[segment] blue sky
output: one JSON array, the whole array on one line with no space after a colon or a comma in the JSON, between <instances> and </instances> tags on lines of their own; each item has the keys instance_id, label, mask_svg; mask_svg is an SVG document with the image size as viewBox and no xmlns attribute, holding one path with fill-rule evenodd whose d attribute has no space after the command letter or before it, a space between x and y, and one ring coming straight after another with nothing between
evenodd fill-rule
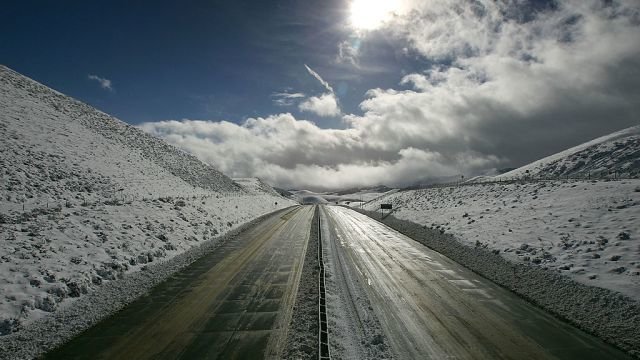
<instances>
[{"instance_id":1,"label":"blue sky","mask_svg":"<svg viewBox=\"0 0 640 360\"><path fill-rule=\"evenodd\" d=\"M285 91L318 94L324 89L304 68L305 63L340 91L339 100L345 112L356 112L365 92L370 88L395 86L404 72L414 71L419 60L397 56L397 46L383 36L378 36L367 44L370 54L362 59L363 67L378 68L371 71L335 64L337 44L348 35L348 29L339 23L349 17L345 1L187 1L183 2L165 1L71 1L66 3L27 0L4 3L0 24L0 31L3 35L0 45L0 62L51 87L89 103L132 124L165 119L215 119L239 122L250 116L265 116L284 110L273 102L272 94ZM305 114L321 126L342 126L336 117L325 118ZM88 74L111 80L113 91L102 89L97 82L88 80ZM295 106L288 111L299 113Z\"/></svg>"},{"instance_id":2,"label":"blue sky","mask_svg":"<svg viewBox=\"0 0 640 360\"><path fill-rule=\"evenodd\" d=\"M198 156L233 177L257 176L277 186L288 188L328 189L378 185L401 186L464 175L490 174L502 168L519 166L603 135L637 124L640 107L640 2L636 0L419 0L147 1L76 1L58 2L25 0L4 3L0 19L0 62L55 89L86 102Z\"/></svg>"}]
</instances>

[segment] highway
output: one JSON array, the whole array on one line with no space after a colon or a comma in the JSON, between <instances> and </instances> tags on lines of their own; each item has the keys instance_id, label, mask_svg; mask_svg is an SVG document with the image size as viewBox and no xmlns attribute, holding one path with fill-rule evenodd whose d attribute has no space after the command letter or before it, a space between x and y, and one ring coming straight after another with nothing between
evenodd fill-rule
<instances>
[{"instance_id":1,"label":"highway","mask_svg":"<svg viewBox=\"0 0 640 360\"><path fill-rule=\"evenodd\" d=\"M336 359L629 359L625 354L561 321L438 253L370 218L347 208L335 206L298 206L272 215L230 240L155 288L149 293L45 357L52 359L281 359L295 302L299 284L314 211L319 210L322 250L326 273L326 303L330 356Z\"/></svg>"}]
</instances>

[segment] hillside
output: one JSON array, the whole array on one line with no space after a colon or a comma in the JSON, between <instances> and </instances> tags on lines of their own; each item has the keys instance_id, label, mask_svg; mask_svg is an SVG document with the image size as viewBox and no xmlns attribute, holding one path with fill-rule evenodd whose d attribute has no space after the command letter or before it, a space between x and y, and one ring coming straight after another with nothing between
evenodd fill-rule
<instances>
[{"instance_id":1,"label":"hillside","mask_svg":"<svg viewBox=\"0 0 640 360\"><path fill-rule=\"evenodd\" d=\"M640 301L640 193L640 178L613 180L614 176L609 174L609 169L617 171L616 177L637 177L640 166L640 126L626 129L594 140L495 177L485 177L472 183L434 188L402 191L386 194L366 204L364 208L368 210L378 210L381 203L392 203L394 217L454 235L458 241L469 246L489 249L510 261L561 273L580 283L612 290ZM586 177L590 173L591 179L558 181L557 176ZM516 182L487 182L496 179L511 179L515 177L523 180ZM597 175L606 171L604 180Z\"/></svg>"},{"instance_id":2,"label":"hillside","mask_svg":"<svg viewBox=\"0 0 640 360\"><path fill-rule=\"evenodd\" d=\"M0 294L0 334L4 335L17 330L98 288L104 283L122 278L125 274L143 269L146 263L170 259L217 237L260 215L294 204L273 192L256 188L249 192L211 166L168 144L87 105L44 86L5 67L0 66L0 162Z\"/></svg>"},{"instance_id":3,"label":"hillside","mask_svg":"<svg viewBox=\"0 0 640 360\"><path fill-rule=\"evenodd\" d=\"M640 177L640 126L635 126L593 140L552 155L516 169L497 176L493 179L521 178L526 176L550 178L565 177L593 178L608 177L630 177L635 178Z\"/></svg>"},{"instance_id":4,"label":"hillside","mask_svg":"<svg viewBox=\"0 0 640 360\"><path fill-rule=\"evenodd\" d=\"M233 181L241 186L247 193L256 195L263 194L270 194L274 196L281 196L279 192L269 185L258 178L233 178Z\"/></svg>"}]
</instances>

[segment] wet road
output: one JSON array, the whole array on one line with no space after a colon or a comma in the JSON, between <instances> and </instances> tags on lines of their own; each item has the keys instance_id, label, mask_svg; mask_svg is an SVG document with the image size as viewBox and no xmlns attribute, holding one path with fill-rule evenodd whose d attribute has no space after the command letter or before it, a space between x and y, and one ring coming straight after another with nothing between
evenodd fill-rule
<instances>
[{"instance_id":1,"label":"wet road","mask_svg":"<svg viewBox=\"0 0 640 360\"><path fill-rule=\"evenodd\" d=\"M330 329L330 341L342 342L340 353L362 356L362 350L348 348L348 343L359 345L368 340L359 338L367 332L357 327L372 323L368 309L374 313L393 354L398 358L417 359L627 359L626 355L596 339L556 319L489 281L475 274L436 252L373 220L354 211L341 207L325 206L321 212L323 246L329 266L344 273L341 298L350 300L356 320L350 320L352 330L347 327ZM341 311L349 306L328 303L340 297L329 297L327 306ZM339 326L341 315L334 315ZM336 358L345 358L334 353ZM362 294L368 298L365 302Z\"/></svg>"},{"instance_id":2,"label":"wet road","mask_svg":"<svg viewBox=\"0 0 640 360\"><path fill-rule=\"evenodd\" d=\"M61 348L47 355L50 359L152 359L198 358L217 359L242 358L253 359L278 357L285 339L298 286L313 213L313 206L297 207L270 217L222 245L217 250L197 261L115 315L90 329Z\"/></svg>"}]
</instances>

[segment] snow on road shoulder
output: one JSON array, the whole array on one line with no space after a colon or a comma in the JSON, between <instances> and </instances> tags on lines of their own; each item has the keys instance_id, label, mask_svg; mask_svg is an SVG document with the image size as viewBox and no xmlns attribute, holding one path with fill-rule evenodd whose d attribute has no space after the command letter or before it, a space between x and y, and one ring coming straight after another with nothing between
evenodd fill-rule
<instances>
[{"instance_id":1,"label":"snow on road shoulder","mask_svg":"<svg viewBox=\"0 0 640 360\"><path fill-rule=\"evenodd\" d=\"M560 273L586 285L595 286L619 292L640 301L640 180L624 180L620 181L584 181L568 182L548 181L532 183L486 184L398 192L375 200L364 207L368 210L378 209L380 203L393 203L395 217L452 234L462 243L470 246L487 248L511 261L528 264Z\"/></svg>"},{"instance_id":2,"label":"snow on road shoulder","mask_svg":"<svg viewBox=\"0 0 640 360\"><path fill-rule=\"evenodd\" d=\"M322 249L326 273L326 298L327 318L329 330L329 347L333 358L340 359L389 359L393 357L379 320L375 314L369 297L365 289L367 285L360 276L357 264L350 262L346 247L348 247L339 236L331 208L320 207Z\"/></svg>"},{"instance_id":3,"label":"snow on road shoulder","mask_svg":"<svg viewBox=\"0 0 640 360\"><path fill-rule=\"evenodd\" d=\"M320 317L318 306L320 300L318 283L319 269L318 247L319 235L318 226L319 216L318 209L315 207L311 227L310 236L305 255L295 303L292 312L292 316L287 333L287 337L282 355L282 359L294 359L298 360L309 359L317 359L319 354L319 325Z\"/></svg>"}]
</instances>

